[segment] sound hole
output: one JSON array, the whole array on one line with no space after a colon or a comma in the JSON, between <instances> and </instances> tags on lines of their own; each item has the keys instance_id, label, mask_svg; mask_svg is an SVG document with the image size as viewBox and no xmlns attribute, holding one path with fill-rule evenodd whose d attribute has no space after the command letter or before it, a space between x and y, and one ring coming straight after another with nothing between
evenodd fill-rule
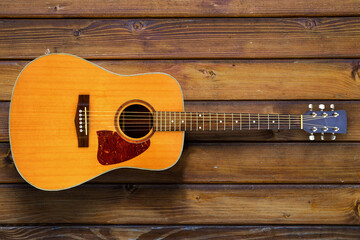
<instances>
[{"instance_id":1,"label":"sound hole","mask_svg":"<svg viewBox=\"0 0 360 240\"><path fill-rule=\"evenodd\" d=\"M119 125L123 133L127 136L133 138L141 138L145 136L149 133L153 126L152 114L149 109L142 105L137 104L133 104L125 108L122 112L119 118Z\"/></svg>"}]
</instances>

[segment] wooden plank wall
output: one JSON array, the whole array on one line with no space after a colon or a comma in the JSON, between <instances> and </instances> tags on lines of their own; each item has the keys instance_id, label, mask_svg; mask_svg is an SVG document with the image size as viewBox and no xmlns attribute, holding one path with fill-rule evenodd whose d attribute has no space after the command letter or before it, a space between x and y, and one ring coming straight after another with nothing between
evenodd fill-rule
<instances>
[{"instance_id":1,"label":"wooden plank wall","mask_svg":"<svg viewBox=\"0 0 360 240\"><path fill-rule=\"evenodd\" d=\"M280 0L188 0L178 1L156 0L149 1L131 0L118 1L74 0L42 1L1 0L0 5L0 228L0 239L72 238L77 239L181 239L185 238L204 239L270 239L360 239L360 124L357 120L360 115L360 7L358 0L300 0L296 1ZM8 113L13 85L22 68L32 59L42 54L65 52L84 57L109 70L123 74L130 74L155 71L166 72L176 77L183 89L186 111L220 111L300 114L306 111L308 103L334 103L336 108L348 110L348 135L338 136L337 142L325 141L308 142L306 133L299 131L267 131L218 134L187 134L183 155L177 165L165 172L149 172L137 170L116 170L74 189L58 192L45 192L32 188L21 179L14 166L9 148L8 127Z\"/></svg>"}]
</instances>

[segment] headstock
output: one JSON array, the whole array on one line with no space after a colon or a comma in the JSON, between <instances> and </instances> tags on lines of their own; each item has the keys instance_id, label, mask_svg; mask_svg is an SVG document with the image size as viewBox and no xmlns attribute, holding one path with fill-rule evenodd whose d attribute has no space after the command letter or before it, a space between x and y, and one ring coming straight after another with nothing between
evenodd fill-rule
<instances>
[{"instance_id":1,"label":"headstock","mask_svg":"<svg viewBox=\"0 0 360 240\"><path fill-rule=\"evenodd\" d=\"M309 140L315 140L314 134L317 133L321 134L321 140L324 140L324 134L331 134L331 141L336 139L335 133L341 133L345 134L347 130L347 118L345 110L340 110L334 111L334 104L331 104L330 107L331 111L325 111L325 105L320 103L319 107L319 111L313 111L313 105L309 104L310 111L302 115L303 123L303 130L310 133Z\"/></svg>"}]
</instances>

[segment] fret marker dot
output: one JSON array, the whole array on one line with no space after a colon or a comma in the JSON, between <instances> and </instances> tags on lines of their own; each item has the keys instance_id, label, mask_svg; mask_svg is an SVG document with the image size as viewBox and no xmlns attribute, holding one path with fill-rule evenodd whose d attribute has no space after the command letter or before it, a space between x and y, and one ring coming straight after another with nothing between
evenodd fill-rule
<instances>
[{"instance_id":1,"label":"fret marker dot","mask_svg":"<svg viewBox=\"0 0 360 240\"><path fill-rule=\"evenodd\" d=\"M237 119L235 122L236 123L238 123Z\"/></svg>"},{"instance_id":2,"label":"fret marker dot","mask_svg":"<svg viewBox=\"0 0 360 240\"><path fill-rule=\"evenodd\" d=\"M222 120L218 121L221 123L222 123Z\"/></svg>"},{"instance_id":3,"label":"fret marker dot","mask_svg":"<svg viewBox=\"0 0 360 240\"><path fill-rule=\"evenodd\" d=\"M184 120L180 121L183 123L184 123Z\"/></svg>"},{"instance_id":4,"label":"fret marker dot","mask_svg":"<svg viewBox=\"0 0 360 240\"><path fill-rule=\"evenodd\" d=\"M199 114L199 118L200 117L203 115Z\"/></svg>"},{"instance_id":5,"label":"fret marker dot","mask_svg":"<svg viewBox=\"0 0 360 240\"><path fill-rule=\"evenodd\" d=\"M256 123L255 119L253 122L254 123Z\"/></svg>"},{"instance_id":6,"label":"fret marker dot","mask_svg":"<svg viewBox=\"0 0 360 240\"><path fill-rule=\"evenodd\" d=\"M201 126L198 128L201 129Z\"/></svg>"},{"instance_id":7,"label":"fret marker dot","mask_svg":"<svg viewBox=\"0 0 360 240\"><path fill-rule=\"evenodd\" d=\"M275 121L272 121L272 123L275 123Z\"/></svg>"},{"instance_id":8,"label":"fret marker dot","mask_svg":"<svg viewBox=\"0 0 360 240\"><path fill-rule=\"evenodd\" d=\"M175 121L171 120L172 123Z\"/></svg>"}]
</instances>

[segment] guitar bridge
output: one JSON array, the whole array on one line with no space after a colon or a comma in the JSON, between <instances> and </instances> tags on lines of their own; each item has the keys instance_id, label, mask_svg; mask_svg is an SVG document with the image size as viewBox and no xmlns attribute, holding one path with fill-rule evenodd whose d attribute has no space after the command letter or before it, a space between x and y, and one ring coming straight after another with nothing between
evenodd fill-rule
<instances>
[{"instance_id":1,"label":"guitar bridge","mask_svg":"<svg viewBox=\"0 0 360 240\"><path fill-rule=\"evenodd\" d=\"M77 107L75 115L75 127L77 135L78 143L78 147L88 147L89 145L89 95L79 95Z\"/></svg>"}]
</instances>

